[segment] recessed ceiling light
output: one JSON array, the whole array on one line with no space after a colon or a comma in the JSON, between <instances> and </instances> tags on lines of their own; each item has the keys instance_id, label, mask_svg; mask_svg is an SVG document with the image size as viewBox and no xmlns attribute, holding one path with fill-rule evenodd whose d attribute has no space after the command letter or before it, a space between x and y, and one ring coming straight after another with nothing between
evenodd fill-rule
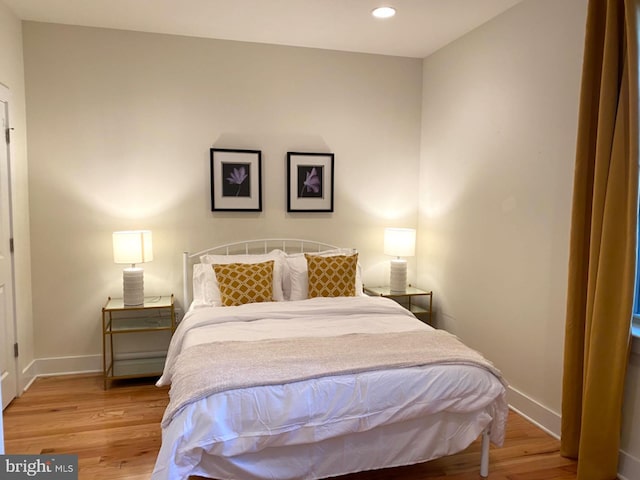
<instances>
[{"instance_id":1,"label":"recessed ceiling light","mask_svg":"<svg viewBox=\"0 0 640 480\"><path fill-rule=\"evenodd\" d=\"M375 9L372 11L372 15L377 18L388 18L392 17L396 14L396 10L392 7L385 6L383 7L379 7Z\"/></svg>"}]
</instances>

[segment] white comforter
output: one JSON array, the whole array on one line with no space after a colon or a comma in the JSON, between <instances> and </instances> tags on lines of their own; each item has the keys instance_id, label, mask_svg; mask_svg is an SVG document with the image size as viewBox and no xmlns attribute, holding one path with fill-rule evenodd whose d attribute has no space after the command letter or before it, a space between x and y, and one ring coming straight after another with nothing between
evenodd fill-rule
<instances>
[{"instance_id":1,"label":"white comforter","mask_svg":"<svg viewBox=\"0 0 640 480\"><path fill-rule=\"evenodd\" d=\"M156 480L174 480L206 472L199 466L204 455L224 457L225 462L236 456L246 462L246 457L279 446L292 447L324 441L390 424L410 421L424 416L441 414L462 415L482 411L481 424L469 429L474 435L492 420L491 439L496 444L502 444L507 412L504 386L497 377L485 369L457 365L430 366L386 370L322 378L282 385L253 387L222 392L199 400L183 408L163 430L163 441L152 478ZM164 373L157 384L171 384L176 357L185 349L197 344L235 340L259 340L271 338L332 336L353 333L380 333L430 329L397 304L387 299L372 297L354 297L245 305L237 307L195 309L187 314L172 338ZM313 478L290 472L264 473L264 478ZM214 472L221 478L224 472Z\"/></svg>"},{"instance_id":2,"label":"white comforter","mask_svg":"<svg viewBox=\"0 0 640 480\"><path fill-rule=\"evenodd\" d=\"M170 384L176 357L183 350L191 346L210 342L259 340L276 338L333 336L354 333L374 333L397 332L432 328L418 320L409 312L393 301L379 297L357 296L359 297L317 298L299 301L281 302L255 303L234 307L202 307L190 310L174 333L169 349L164 373L158 382L159 386Z\"/></svg>"}]
</instances>

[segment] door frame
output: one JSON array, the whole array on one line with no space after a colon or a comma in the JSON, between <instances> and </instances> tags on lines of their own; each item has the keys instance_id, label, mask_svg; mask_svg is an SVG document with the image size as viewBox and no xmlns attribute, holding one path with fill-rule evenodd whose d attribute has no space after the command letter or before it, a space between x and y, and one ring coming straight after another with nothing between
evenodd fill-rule
<instances>
[{"instance_id":1,"label":"door frame","mask_svg":"<svg viewBox=\"0 0 640 480\"><path fill-rule=\"evenodd\" d=\"M8 320L11 324L11 332L13 336L13 344L18 344L18 331L16 307L16 295L15 252L11 247L9 256L10 268L11 296L7 299L12 303L11 310L11 316ZM8 203L8 233L9 237L13 242L14 236L13 210L12 175L11 163L13 147L11 142L6 143L7 159L6 157L7 166L6 170L7 174L6 183ZM11 132L11 103L12 97L10 89L0 81L0 103L5 103L6 126ZM20 384L19 365L18 356L15 355L13 365L16 397L20 396L21 391ZM0 437L0 448L3 448L3 438ZM0 390L0 400L3 394ZM6 132L0 132L3 136ZM0 420L0 426L2 421Z\"/></svg>"}]
</instances>

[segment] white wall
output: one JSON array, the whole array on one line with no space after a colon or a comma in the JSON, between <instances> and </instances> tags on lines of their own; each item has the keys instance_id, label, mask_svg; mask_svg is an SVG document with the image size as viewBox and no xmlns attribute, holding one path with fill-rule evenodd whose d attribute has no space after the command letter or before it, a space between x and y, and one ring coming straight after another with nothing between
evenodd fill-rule
<instances>
[{"instance_id":1,"label":"white wall","mask_svg":"<svg viewBox=\"0 0 640 480\"><path fill-rule=\"evenodd\" d=\"M423 114L420 186L420 218L419 285L434 287L440 326L457 334L467 343L485 353L503 371L514 392L510 400L552 430L559 429L569 234L580 81L586 16L586 0L528 0L424 60Z\"/></svg>"},{"instance_id":2,"label":"white wall","mask_svg":"<svg viewBox=\"0 0 640 480\"><path fill-rule=\"evenodd\" d=\"M587 0L528 0L424 60L423 125L420 172L420 219L419 284L435 288L439 326L451 330L492 359L511 382L510 402L549 430L559 436L569 233L581 68ZM638 429L640 406L640 347L630 358L623 419L620 478L640 478L640 435Z\"/></svg>"},{"instance_id":3,"label":"white wall","mask_svg":"<svg viewBox=\"0 0 640 480\"><path fill-rule=\"evenodd\" d=\"M95 356L101 352L100 309L108 295L121 295L121 267L112 263L111 232L119 229L150 228L154 236L154 261L144 265L146 293L181 292L181 251L196 250L233 240L276 236L305 237L360 249L367 281L384 282L389 260L382 253L383 227L417 225L422 63L416 59L370 55L27 22L23 25L28 108L34 313L37 357ZM263 156L263 213L214 213L210 212L209 147L262 149ZM286 214L286 151L335 152L335 214Z\"/></svg>"},{"instance_id":4,"label":"white wall","mask_svg":"<svg viewBox=\"0 0 640 480\"><path fill-rule=\"evenodd\" d=\"M11 92L10 109L10 121L13 128L11 146L11 170L13 221L15 252L16 309L18 340L20 351L18 366L22 373L19 379L21 389L32 379L28 368L34 357L33 344L33 322L31 300L31 270L28 180L26 122L25 89L21 21L0 1L0 82L7 86Z\"/></svg>"}]
</instances>

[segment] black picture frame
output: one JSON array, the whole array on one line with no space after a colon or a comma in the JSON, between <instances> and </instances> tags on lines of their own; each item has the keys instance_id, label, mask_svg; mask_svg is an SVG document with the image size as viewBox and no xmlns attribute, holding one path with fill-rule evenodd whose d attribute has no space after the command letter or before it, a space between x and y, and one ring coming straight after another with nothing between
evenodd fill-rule
<instances>
[{"instance_id":1,"label":"black picture frame","mask_svg":"<svg viewBox=\"0 0 640 480\"><path fill-rule=\"evenodd\" d=\"M257 212L262 211L262 191L261 150L255 150L216 148L210 148L210 155L211 211L232 211Z\"/></svg>"},{"instance_id":2,"label":"black picture frame","mask_svg":"<svg viewBox=\"0 0 640 480\"><path fill-rule=\"evenodd\" d=\"M334 212L334 153L287 152L287 212Z\"/></svg>"}]
</instances>

